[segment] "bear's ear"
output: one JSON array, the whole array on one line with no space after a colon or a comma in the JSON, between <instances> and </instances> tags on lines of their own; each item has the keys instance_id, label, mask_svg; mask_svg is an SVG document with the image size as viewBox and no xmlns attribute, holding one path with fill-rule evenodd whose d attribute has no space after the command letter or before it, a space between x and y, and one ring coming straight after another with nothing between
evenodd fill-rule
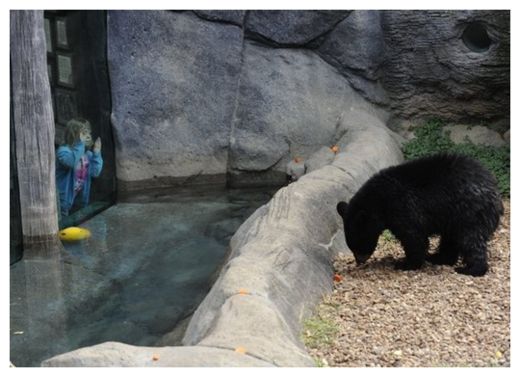
<instances>
[{"instance_id":1,"label":"bear's ear","mask_svg":"<svg viewBox=\"0 0 520 377\"><path fill-rule=\"evenodd\" d=\"M348 207L348 203L344 202L339 202L337 205L337 212L343 217L345 217L347 213Z\"/></svg>"}]
</instances>

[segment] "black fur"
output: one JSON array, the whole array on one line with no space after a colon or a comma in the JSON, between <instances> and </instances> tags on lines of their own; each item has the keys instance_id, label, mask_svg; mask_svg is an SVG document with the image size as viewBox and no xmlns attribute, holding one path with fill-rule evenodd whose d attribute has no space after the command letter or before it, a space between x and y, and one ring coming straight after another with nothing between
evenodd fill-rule
<instances>
[{"instance_id":1,"label":"black fur","mask_svg":"<svg viewBox=\"0 0 520 377\"><path fill-rule=\"evenodd\" d=\"M400 165L381 170L367 181L353 197L349 203L341 202L337 205L338 213L343 217L346 240L358 263L364 263L374 252L378 238L384 229L389 229L401 243L405 251L406 259L396 262L396 268L407 270L421 268L426 259L435 264L454 265L462 257L465 266L456 269L459 273L482 277L487 271L487 242L498 226L500 217L503 213L503 206L494 176L477 161L467 156L448 154L439 154L428 157L409 161ZM438 251L430 256L427 252L429 244L428 237L432 235L440 235L441 239Z\"/></svg>"}]
</instances>

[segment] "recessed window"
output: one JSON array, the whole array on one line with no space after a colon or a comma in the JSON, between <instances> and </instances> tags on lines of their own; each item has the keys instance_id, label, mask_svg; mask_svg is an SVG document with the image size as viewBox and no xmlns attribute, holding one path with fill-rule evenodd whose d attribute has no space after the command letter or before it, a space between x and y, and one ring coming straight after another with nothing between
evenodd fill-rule
<instances>
[{"instance_id":1,"label":"recessed window","mask_svg":"<svg viewBox=\"0 0 520 377\"><path fill-rule=\"evenodd\" d=\"M468 25L464 31L462 35L462 39L464 43L471 51L478 52L484 52L488 50L492 42L487 32L486 28L483 24L478 22L475 22Z\"/></svg>"},{"instance_id":2,"label":"recessed window","mask_svg":"<svg viewBox=\"0 0 520 377\"><path fill-rule=\"evenodd\" d=\"M72 60L71 55L59 54L57 55L58 77L58 83L64 86L73 87L72 64Z\"/></svg>"},{"instance_id":3,"label":"recessed window","mask_svg":"<svg viewBox=\"0 0 520 377\"><path fill-rule=\"evenodd\" d=\"M69 44L67 32L67 23L66 19L62 18L64 19L57 19L56 21L57 43L58 46L65 49L69 48Z\"/></svg>"},{"instance_id":4,"label":"recessed window","mask_svg":"<svg viewBox=\"0 0 520 377\"><path fill-rule=\"evenodd\" d=\"M45 17L44 22L44 26L46 41L47 52L48 52L52 53L53 49L51 34L51 24L49 19Z\"/></svg>"}]
</instances>

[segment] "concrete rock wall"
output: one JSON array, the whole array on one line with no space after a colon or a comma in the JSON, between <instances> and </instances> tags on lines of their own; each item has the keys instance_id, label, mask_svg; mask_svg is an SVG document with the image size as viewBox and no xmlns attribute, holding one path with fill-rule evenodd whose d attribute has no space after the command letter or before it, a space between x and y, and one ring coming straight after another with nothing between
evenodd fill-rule
<instances>
[{"instance_id":1,"label":"concrete rock wall","mask_svg":"<svg viewBox=\"0 0 520 377\"><path fill-rule=\"evenodd\" d=\"M267 174L271 174L267 179L271 179L273 170L279 172L279 181L285 180L285 166L290 158L297 156L307 157L321 146L333 143L337 125L343 113L348 111L347 102L353 99L359 102L366 103L332 67L324 63L320 57L306 49L292 48L282 48L273 50L255 42L246 42L243 51L243 64L238 95L238 102L230 140L230 156L228 169L232 178L238 176L237 180L245 180L243 173L256 173L257 180L264 180ZM253 174L249 174L248 183L254 183Z\"/></svg>"},{"instance_id":2,"label":"concrete rock wall","mask_svg":"<svg viewBox=\"0 0 520 377\"><path fill-rule=\"evenodd\" d=\"M155 185L174 184L178 178L193 176L212 176L225 174L227 165L227 151L240 69L242 38L242 29L234 24L203 21L191 12L141 11L110 11L108 17L108 56L112 90L113 108L112 118L117 150L117 173L120 183L131 188L145 187L151 182Z\"/></svg>"},{"instance_id":3,"label":"concrete rock wall","mask_svg":"<svg viewBox=\"0 0 520 377\"><path fill-rule=\"evenodd\" d=\"M510 32L509 11L384 11L382 15L382 26L385 43L387 47L383 67L382 82L390 98L390 108L395 115L405 119L435 117L456 121L490 122L509 117L510 49ZM468 40L464 41L465 32L471 25L483 28L483 35L477 32L470 34Z\"/></svg>"},{"instance_id":4,"label":"concrete rock wall","mask_svg":"<svg viewBox=\"0 0 520 377\"><path fill-rule=\"evenodd\" d=\"M351 11L339 10L304 10L300 11L284 10L256 10L248 12L245 28L246 34L249 38L259 40L274 46L293 46L302 47L308 44L332 30L336 24L348 16Z\"/></svg>"},{"instance_id":5,"label":"concrete rock wall","mask_svg":"<svg viewBox=\"0 0 520 377\"><path fill-rule=\"evenodd\" d=\"M192 11L108 11L108 54L113 103L112 119L115 132L119 188L123 191L152 187L203 183L245 185L284 182L285 164L297 155L305 159L321 148L335 143L335 131L340 117L349 115L348 102L364 98L372 107L387 110L392 119L440 117L453 122L482 123L509 119L509 11L288 11L198 10ZM475 23L484 28L484 35L472 32L468 45L466 29ZM487 47L474 52L471 38L489 43Z\"/></svg>"}]
</instances>

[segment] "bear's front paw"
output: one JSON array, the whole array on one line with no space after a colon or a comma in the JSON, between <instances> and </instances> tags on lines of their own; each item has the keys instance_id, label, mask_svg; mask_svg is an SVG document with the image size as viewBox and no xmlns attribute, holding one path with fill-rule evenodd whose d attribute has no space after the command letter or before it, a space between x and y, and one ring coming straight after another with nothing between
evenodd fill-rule
<instances>
[{"instance_id":1,"label":"bear's front paw","mask_svg":"<svg viewBox=\"0 0 520 377\"><path fill-rule=\"evenodd\" d=\"M433 254L428 254L426 258L427 261L432 264L437 265L448 265L453 266L457 261L457 259L443 254L437 253Z\"/></svg>"},{"instance_id":2,"label":"bear's front paw","mask_svg":"<svg viewBox=\"0 0 520 377\"><path fill-rule=\"evenodd\" d=\"M459 267L455 268L455 271L460 274L468 275L477 277L479 276L483 276L486 274L487 270L487 266L473 266L471 267L466 266L462 267Z\"/></svg>"},{"instance_id":3,"label":"bear's front paw","mask_svg":"<svg viewBox=\"0 0 520 377\"><path fill-rule=\"evenodd\" d=\"M416 270L421 268L423 264L410 262L408 259L401 259L396 262L394 266L396 270L401 270L405 271L410 270Z\"/></svg>"}]
</instances>

